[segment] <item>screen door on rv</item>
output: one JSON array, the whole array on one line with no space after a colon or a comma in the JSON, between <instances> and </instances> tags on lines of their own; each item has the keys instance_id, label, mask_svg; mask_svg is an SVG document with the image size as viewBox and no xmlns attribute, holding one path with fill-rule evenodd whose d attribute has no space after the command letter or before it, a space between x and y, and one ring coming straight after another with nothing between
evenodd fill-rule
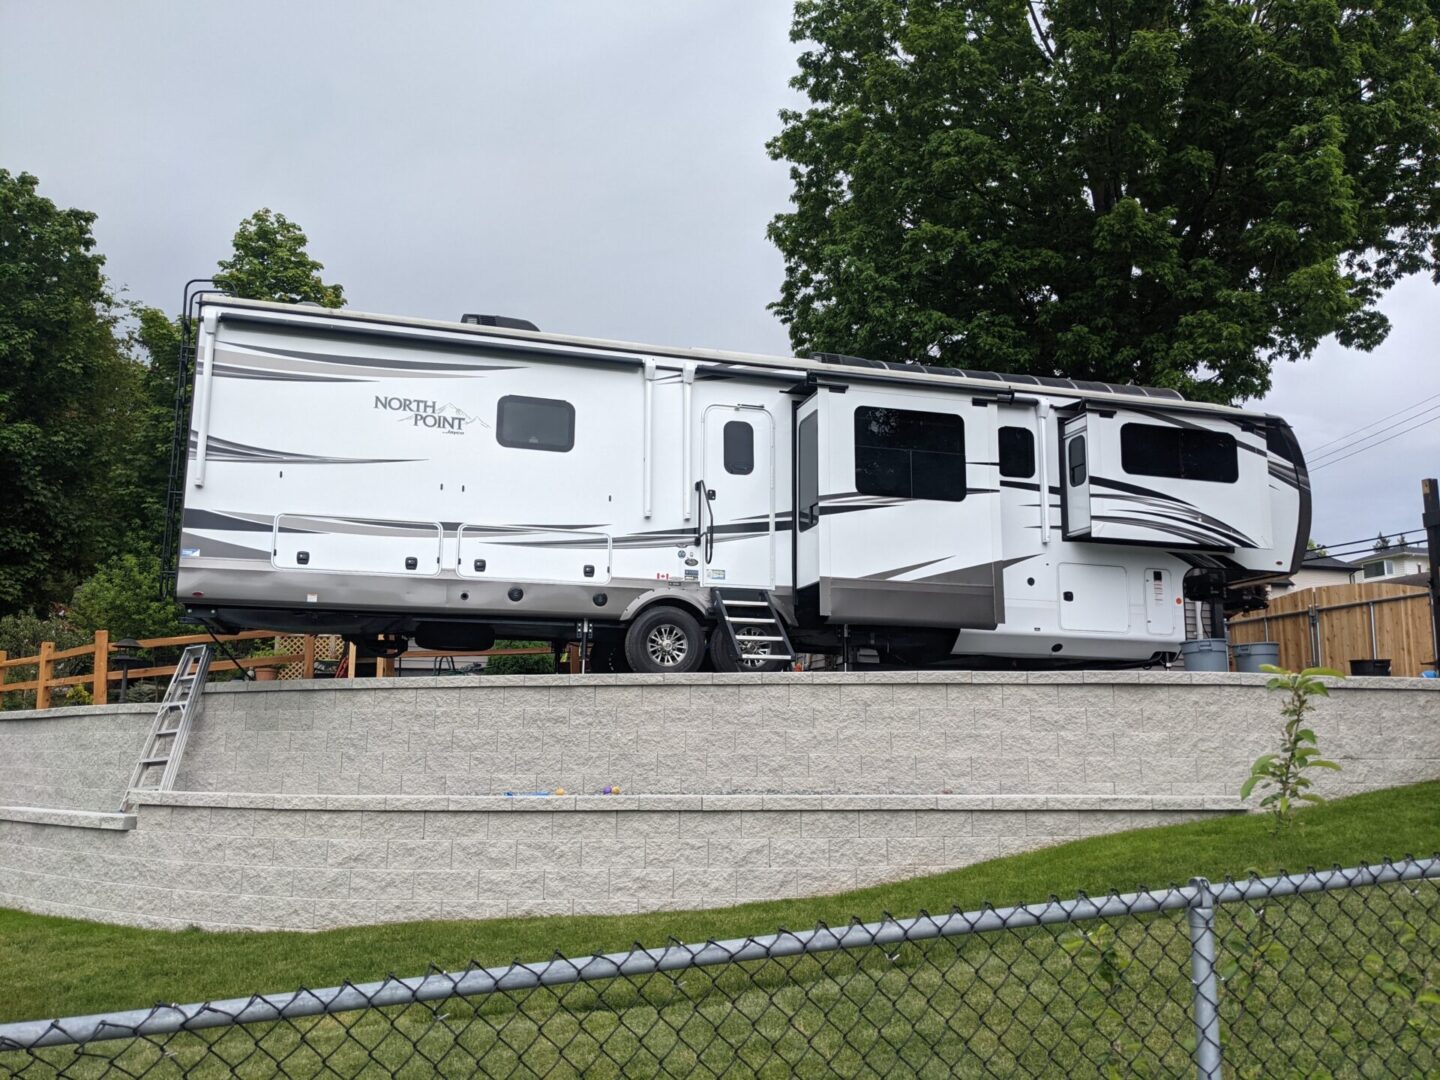
<instances>
[{"instance_id":1,"label":"screen door on rv","mask_svg":"<svg viewBox=\"0 0 1440 1080\"><path fill-rule=\"evenodd\" d=\"M775 584L775 529L774 422L770 411L759 405L711 405L703 412L702 437L701 552L706 583L714 586L771 589Z\"/></svg>"}]
</instances>

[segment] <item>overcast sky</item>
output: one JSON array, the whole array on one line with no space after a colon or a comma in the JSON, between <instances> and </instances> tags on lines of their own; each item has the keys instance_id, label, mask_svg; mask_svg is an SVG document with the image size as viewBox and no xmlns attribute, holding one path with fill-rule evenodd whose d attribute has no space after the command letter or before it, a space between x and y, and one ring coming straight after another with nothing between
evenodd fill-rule
<instances>
[{"instance_id":1,"label":"overcast sky","mask_svg":"<svg viewBox=\"0 0 1440 1080\"><path fill-rule=\"evenodd\" d=\"M778 130L777 110L798 103L787 85L798 49L789 42L786 0L431 0L422 3L249 1L243 5L97 0L0 0L0 167L33 172L54 201L99 212L96 234L113 280L137 300L175 310L185 280L213 272L241 218L266 205L302 223L330 281L343 283L351 308L445 318L472 310L523 316L550 330L658 343L787 353L786 331L766 309L782 279L781 258L764 237L767 221L787 204L786 166L768 160L763 143ZM1310 361L1277 369L1274 390L1260 405L1292 421L1307 452L1395 411L1418 405L1415 423L1440 417L1440 383L1433 360L1440 324L1436 287L1418 278L1395 290L1383 306L1395 325L1388 343L1371 355L1348 352L1328 342ZM1418 530L1421 476L1440 474L1440 422L1315 472L1315 538L1332 544L1388 530ZM1373 429L1390 435L1406 427L1407 413Z\"/></svg>"}]
</instances>

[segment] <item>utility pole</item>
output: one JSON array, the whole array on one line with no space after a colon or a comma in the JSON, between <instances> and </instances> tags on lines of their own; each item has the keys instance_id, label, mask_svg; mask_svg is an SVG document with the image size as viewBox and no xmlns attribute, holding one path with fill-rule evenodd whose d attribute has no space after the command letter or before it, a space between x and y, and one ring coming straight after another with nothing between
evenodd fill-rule
<instances>
[{"instance_id":1,"label":"utility pole","mask_svg":"<svg viewBox=\"0 0 1440 1080\"><path fill-rule=\"evenodd\" d=\"M1430 565L1429 576L1429 585L1432 622L1432 667L1440 673L1440 484L1434 477L1422 480L1423 502L1422 522L1426 530L1427 546Z\"/></svg>"}]
</instances>

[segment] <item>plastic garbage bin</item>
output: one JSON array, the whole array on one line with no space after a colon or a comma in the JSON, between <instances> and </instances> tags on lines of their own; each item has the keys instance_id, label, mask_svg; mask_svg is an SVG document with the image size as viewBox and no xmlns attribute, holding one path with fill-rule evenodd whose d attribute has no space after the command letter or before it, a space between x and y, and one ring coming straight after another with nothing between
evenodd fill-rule
<instances>
[{"instance_id":1,"label":"plastic garbage bin","mask_svg":"<svg viewBox=\"0 0 1440 1080\"><path fill-rule=\"evenodd\" d=\"M1229 671L1227 643L1224 639L1209 638L1184 641L1180 647L1180 655L1185 669L1189 671Z\"/></svg>"},{"instance_id":2,"label":"plastic garbage bin","mask_svg":"<svg viewBox=\"0 0 1440 1080\"><path fill-rule=\"evenodd\" d=\"M1352 659L1349 662L1351 676L1391 676L1391 659L1387 658L1381 659Z\"/></svg>"},{"instance_id":3,"label":"plastic garbage bin","mask_svg":"<svg viewBox=\"0 0 1440 1080\"><path fill-rule=\"evenodd\" d=\"M1275 642L1252 642L1232 645L1232 651L1237 672L1260 673L1262 665L1278 666L1279 658L1279 645Z\"/></svg>"}]
</instances>

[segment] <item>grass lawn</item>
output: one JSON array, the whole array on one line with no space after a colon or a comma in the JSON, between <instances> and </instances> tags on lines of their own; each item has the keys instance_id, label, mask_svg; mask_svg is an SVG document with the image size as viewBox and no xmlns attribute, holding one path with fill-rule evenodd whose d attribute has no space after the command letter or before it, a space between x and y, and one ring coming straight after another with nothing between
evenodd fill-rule
<instances>
[{"instance_id":1,"label":"grass lawn","mask_svg":"<svg viewBox=\"0 0 1440 1080\"><path fill-rule=\"evenodd\" d=\"M622 950L634 943L655 946L672 937L690 942L766 933L782 926L794 928L895 915L1037 901L1055 895L1162 886L1202 874L1213 879L1243 875L1252 868L1267 873L1440 852L1440 781L1341 799L1303 812L1300 827L1272 837L1267 818L1252 814L1092 838L940 874L832 896L750 904L717 910L625 916L522 918L472 922L419 922L317 932L232 933L151 931L0 910L0 1021L74 1015L146 1006L156 1001L187 1002L379 979L389 972L409 977L432 965L455 970L473 961L484 965Z\"/></svg>"}]
</instances>

